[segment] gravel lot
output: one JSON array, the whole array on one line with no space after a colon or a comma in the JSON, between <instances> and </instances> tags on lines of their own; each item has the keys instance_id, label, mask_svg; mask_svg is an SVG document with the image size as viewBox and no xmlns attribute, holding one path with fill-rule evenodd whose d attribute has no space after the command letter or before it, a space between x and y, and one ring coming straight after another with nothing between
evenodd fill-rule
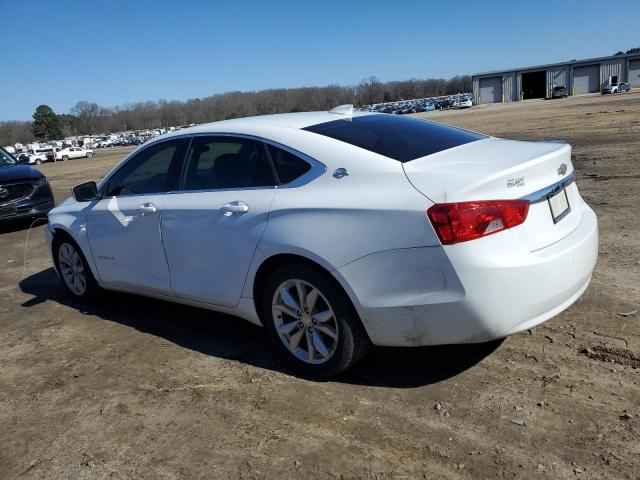
<instances>
[{"instance_id":1,"label":"gravel lot","mask_svg":"<svg viewBox=\"0 0 640 480\"><path fill-rule=\"evenodd\" d=\"M31 229L24 265L26 225L0 228L0 479L203 478L343 478L347 479L426 478L640 478L640 125L640 92L606 97L594 96L479 107L463 111L426 113L421 116L513 139L565 139L572 144L580 191L600 217L600 256L590 288L572 308L534 330L489 345L406 349L373 349L356 369L326 383L296 378L275 355L263 330L236 318L144 298L108 293L92 304L79 304L66 295L51 266L41 226ZM126 152L121 150L99 151L93 159L41 165L54 187L57 202L67 196L71 185L104 175Z\"/></svg>"}]
</instances>

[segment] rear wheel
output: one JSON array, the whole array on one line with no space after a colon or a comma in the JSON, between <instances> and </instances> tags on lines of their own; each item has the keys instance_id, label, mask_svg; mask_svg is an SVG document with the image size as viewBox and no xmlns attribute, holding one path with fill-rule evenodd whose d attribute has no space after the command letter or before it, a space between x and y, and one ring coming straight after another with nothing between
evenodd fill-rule
<instances>
[{"instance_id":1,"label":"rear wheel","mask_svg":"<svg viewBox=\"0 0 640 480\"><path fill-rule=\"evenodd\" d=\"M262 321L271 339L279 352L292 366L306 375L324 377L340 373L353 365L362 358L370 343L358 316L346 295L326 273L305 264L295 264L281 267L272 273L267 282L263 292L262 305Z\"/></svg>"},{"instance_id":2,"label":"rear wheel","mask_svg":"<svg viewBox=\"0 0 640 480\"><path fill-rule=\"evenodd\" d=\"M75 242L69 236L65 235L59 237L54 240L53 249L53 254L56 267L65 286L70 293L75 297L81 299L85 299L91 296L98 290L98 286L95 280L84 256Z\"/></svg>"},{"instance_id":3,"label":"rear wheel","mask_svg":"<svg viewBox=\"0 0 640 480\"><path fill-rule=\"evenodd\" d=\"M93 153L91 152L87 152L86 154L86 158L91 158L93 155Z\"/></svg>"},{"instance_id":4,"label":"rear wheel","mask_svg":"<svg viewBox=\"0 0 640 480\"><path fill-rule=\"evenodd\" d=\"M62 158L63 161L65 161L69 160L69 157L67 155L63 155Z\"/></svg>"}]
</instances>

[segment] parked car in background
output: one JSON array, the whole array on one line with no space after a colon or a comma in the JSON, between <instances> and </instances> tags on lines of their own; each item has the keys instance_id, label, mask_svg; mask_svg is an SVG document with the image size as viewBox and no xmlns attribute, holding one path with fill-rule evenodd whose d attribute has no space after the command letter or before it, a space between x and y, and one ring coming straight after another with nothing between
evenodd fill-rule
<instances>
[{"instance_id":1,"label":"parked car in background","mask_svg":"<svg viewBox=\"0 0 640 480\"><path fill-rule=\"evenodd\" d=\"M40 164L49 161L55 161L55 151L53 147L36 147L28 150L28 152L32 158L32 163Z\"/></svg>"},{"instance_id":2,"label":"parked car in background","mask_svg":"<svg viewBox=\"0 0 640 480\"><path fill-rule=\"evenodd\" d=\"M453 105L454 107L459 109L464 108L468 108L472 107L472 101L467 98L463 98L465 99L460 99L455 101Z\"/></svg>"},{"instance_id":3,"label":"parked car in background","mask_svg":"<svg viewBox=\"0 0 640 480\"><path fill-rule=\"evenodd\" d=\"M16 160L21 164L27 164L36 163L31 161L31 156L27 153L20 153L15 155Z\"/></svg>"},{"instance_id":4,"label":"parked car in background","mask_svg":"<svg viewBox=\"0 0 640 480\"><path fill-rule=\"evenodd\" d=\"M97 148L108 148L113 146L113 141L110 139L106 139L98 141L93 145Z\"/></svg>"},{"instance_id":5,"label":"parked car in background","mask_svg":"<svg viewBox=\"0 0 640 480\"><path fill-rule=\"evenodd\" d=\"M626 82L619 82L617 83L613 83L609 84L602 88L601 94L609 94L618 93L626 91L630 91L630 84Z\"/></svg>"},{"instance_id":6,"label":"parked car in background","mask_svg":"<svg viewBox=\"0 0 640 480\"><path fill-rule=\"evenodd\" d=\"M31 150L27 153L29 160L29 164L35 164L39 165L45 162L50 161L46 154L50 152L42 153L36 153L32 150Z\"/></svg>"},{"instance_id":7,"label":"parked car in background","mask_svg":"<svg viewBox=\"0 0 640 480\"><path fill-rule=\"evenodd\" d=\"M551 94L551 98L564 98L568 97L568 90L566 86L562 85L557 85L552 88Z\"/></svg>"},{"instance_id":8,"label":"parked car in background","mask_svg":"<svg viewBox=\"0 0 640 480\"><path fill-rule=\"evenodd\" d=\"M54 206L53 194L46 177L38 170L28 165L21 164L5 150L0 148L0 222L35 217L45 216Z\"/></svg>"},{"instance_id":9,"label":"parked car in background","mask_svg":"<svg viewBox=\"0 0 640 480\"><path fill-rule=\"evenodd\" d=\"M589 286L598 251L597 217L577 191L569 144L505 140L410 117L355 111L348 105L326 112L309 112L227 120L164 135L133 152L98 184L89 181L73 188L74 196L50 212L45 234L58 274L71 295L83 299L103 288L141 294L233 314L264 326L278 352L306 374L327 376L339 373L360 360L369 345L410 346L484 342L526 331L560 313L574 303Z\"/></svg>"},{"instance_id":10,"label":"parked car in background","mask_svg":"<svg viewBox=\"0 0 640 480\"><path fill-rule=\"evenodd\" d=\"M86 149L78 147L68 147L59 150L56 154L56 159L64 161L71 159L80 158L90 158L94 155L94 151L90 149Z\"/></svg>"},{"instance_id":11,"label":"parked car in background","mask_svg":"<svg viewBox=\"0 0 640 480\"><path fill-rule=\"evenodd\" d=\"M422 107L422 111L434 111L435 109L435 105L433 104L427 104Z\"/></svg>"}]
</instances>

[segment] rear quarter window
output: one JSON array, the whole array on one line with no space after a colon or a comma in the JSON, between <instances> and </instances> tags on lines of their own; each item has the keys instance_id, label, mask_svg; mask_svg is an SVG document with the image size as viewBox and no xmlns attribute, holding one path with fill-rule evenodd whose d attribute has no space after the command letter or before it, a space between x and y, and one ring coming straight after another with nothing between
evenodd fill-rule
<instances>
[{"instance_id":1,"label":"rear quarter window","mask_svg":"<svg viewBox=\"0 0 640 480\"><path fill-rule=\"evenodd\" d=\"M283 149L267 144L267 147L277 173L280 184L287 184L295 180L303 175L311 169L311 165L297 156Z\"/></svg>"},{"instance_id":2,"label":"rear quarter window","mask_svg":"<svg viewBox=\"0 0 640 480\"><path fill-rule=\"evenodd\" d=\"M375 114L373 115L356 116L310 126L303 129L308 131L329 137L385 156L401 162L406 162L458 146L483 139L488 137L481 134L432 122L409 117L400 117L396 115Z\"/></svg>"}]
</instances>

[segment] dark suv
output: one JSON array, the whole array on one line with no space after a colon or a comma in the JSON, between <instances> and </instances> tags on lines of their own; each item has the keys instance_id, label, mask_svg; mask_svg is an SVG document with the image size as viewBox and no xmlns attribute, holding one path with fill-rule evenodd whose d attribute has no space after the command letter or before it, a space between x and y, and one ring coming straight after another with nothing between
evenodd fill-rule
<instances>
[{"instance_id":1,"label":"dark suv","mask_svg":"<svg viewBox=\"0 0 640 480\"><path fill-rule=\"evenodd\" d=\"M46 177L37 169L28 165L23 165L7 152L0 148L0 222L44 216L54 207L54 200L51 188Z\"/></svg>"},{"instance_id":2,"label":"dark suv","mask_svg":"<svg viewBox=\"0 0 640 480\"><path fill-rule=\"evenodd\" d=\"M566 86L560 85L558 86L554 86L551 93L551 98L566 98L568 95L568 90Z\"/></svg>"}]
</instances>

